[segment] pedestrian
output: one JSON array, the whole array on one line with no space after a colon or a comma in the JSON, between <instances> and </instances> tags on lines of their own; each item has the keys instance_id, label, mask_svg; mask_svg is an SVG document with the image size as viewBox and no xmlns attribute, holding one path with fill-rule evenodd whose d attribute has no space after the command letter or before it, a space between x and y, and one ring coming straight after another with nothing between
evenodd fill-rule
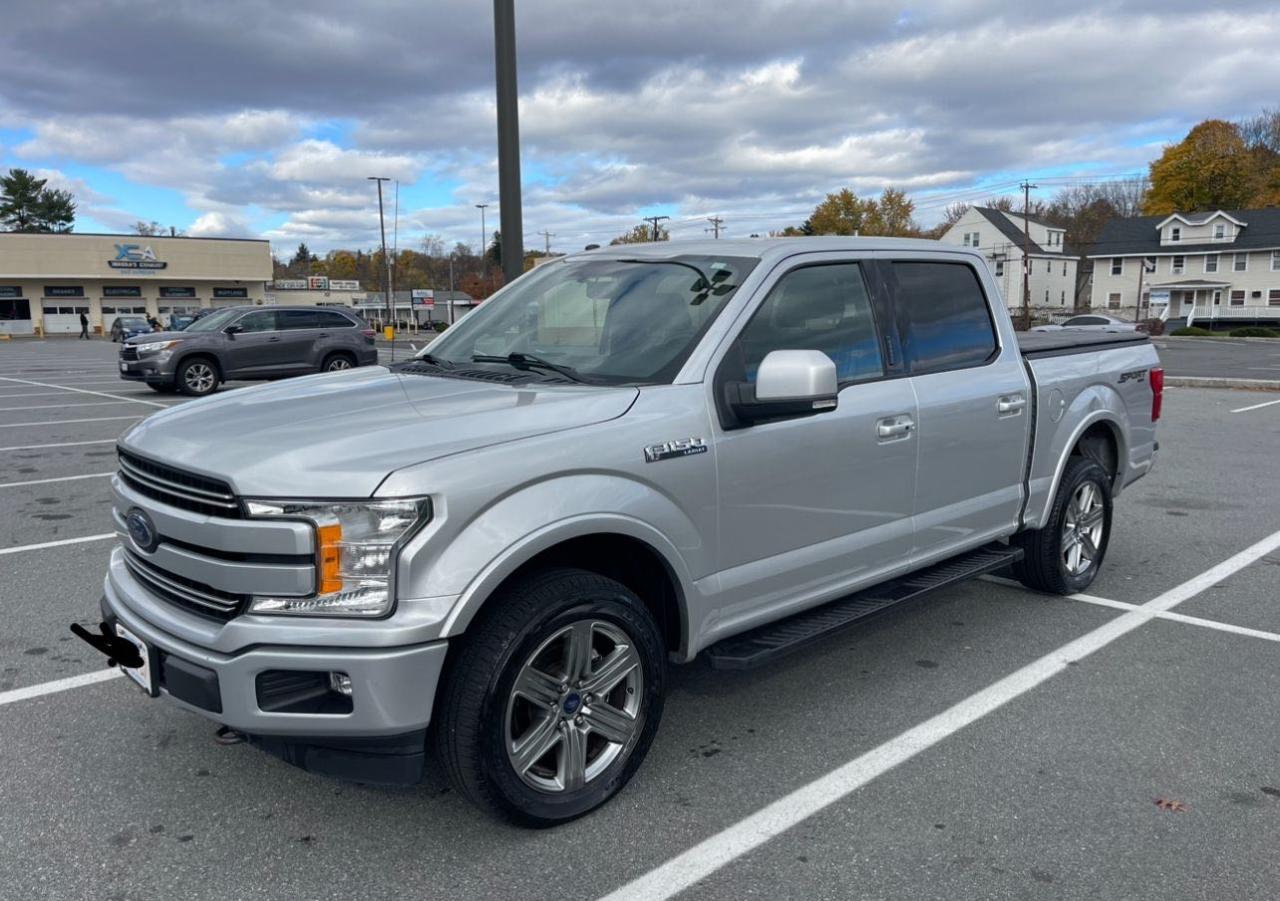
<instances>
[{"instance_id":1,"label":"pedestrian","mask_svg":"<svg viewBox=\"0 0 1280 901\"><path fill-rule=\"evenodd\" d=\"M79 316L81 327L80 338L87 340L91 340L88 331L89 321L86 313L82 311Z\"/></svg>"}]
</instances>

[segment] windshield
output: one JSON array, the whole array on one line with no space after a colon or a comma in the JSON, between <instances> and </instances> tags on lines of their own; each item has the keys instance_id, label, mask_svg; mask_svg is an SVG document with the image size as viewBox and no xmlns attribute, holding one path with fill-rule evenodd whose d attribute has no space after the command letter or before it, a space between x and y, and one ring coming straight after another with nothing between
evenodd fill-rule
<instances>
[{"instance_id":1,"label":"windshield","mask_svg":"<svg viewBox=\"0 0 1280 901\"><path fill-rule=\"evenodd\" d=\"M183 330L190 332L218 331L245 311L239 308L228 308L202 317L188 325Z\"/></svg>"},{"instance_id":2,"label":"windshield","mask_svg":"<svg viewBox=\"0 0 1280 901\"><path fill-rule=\"evenodd\" d=\"M120 320L122 327L136 328L145 328L149 327L147 321L140 319L122 319Z\"/></svg>"},{"instance_id":3,"label":"windshield","mask_svg":"<svg viewBox=\"0 0 1280 901\"><path fill-rule=\"evenodd\" d=\"M587 380L611 383L671 381L698 340L758 261L751 258L719 258L707 256L680 256L662 260L574 260L544 264L447 331L430 349L429 357L447 363L472 365L475 357L504 357L517 353L570 369ZM538 374L555 376L543 369Z\"/></svg>"}]
</instances>

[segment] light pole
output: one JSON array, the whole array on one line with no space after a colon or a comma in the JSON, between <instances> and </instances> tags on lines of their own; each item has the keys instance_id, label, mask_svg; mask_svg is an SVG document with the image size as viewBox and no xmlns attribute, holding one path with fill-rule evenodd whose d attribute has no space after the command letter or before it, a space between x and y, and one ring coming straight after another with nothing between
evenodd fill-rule
<instances>
[{"instance_id":1,"label":"light pole","mask_svg":"<svg viewBox=\"0 0 1280 901\"><path fill-rule=\"evenodd\" d=\"M505 282L509 284L523 273L523 246L516 48L514 0L494 0L495 55L499 190L502 242L501 253Z\"/></svg>"},{"instance_id":2,"label":"light pole","mask_svg":"<svg viewBox=\"0 0 1280 901\"><path fill-rule=\"evenodd\" d=\"M482 274L487 271L487 264L485 259L487 250L487 232L485 214L485 210L489 204L475 204L475 207L479 209L481 214L482 228L482 240L480 246L479 252L481 263L481 270Z\"/></svg>"},{"instance_id":3,"label":"light pole","mask_svg":"<svg viewBox=\"0 0 1280 901\"><path fill-rule=\"evenodd\" d=\"M381 244L385 269L384 282L384 291L387 317L386 324L392 323L393 317L390 280L390 262L387 252L382 186L383 182L391 179L384 177L367 177L377 183L381 239Z\"/></svg>"}]
</instances>

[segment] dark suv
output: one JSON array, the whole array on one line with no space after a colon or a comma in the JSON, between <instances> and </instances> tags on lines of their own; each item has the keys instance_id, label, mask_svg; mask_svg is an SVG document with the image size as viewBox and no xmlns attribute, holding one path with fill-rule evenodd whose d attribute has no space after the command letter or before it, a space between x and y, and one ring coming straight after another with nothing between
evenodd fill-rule
<instances>
[{"instance_id":1,"label":"dark suv","mask_svg":"<svg viewBox=\"0 0 1280 901\"><path fill-rule=\"evenodd\" d=\"M234 379L271 379L300 374L341 370L378 363L373 330L354 313L330 307L231 307L200 318L182 330L146 334L127 340L121 348L119 368L122 379L144 382L157 391L178 391L198 397L213 392L221 382Z\"/></svg>"}]
</instances>

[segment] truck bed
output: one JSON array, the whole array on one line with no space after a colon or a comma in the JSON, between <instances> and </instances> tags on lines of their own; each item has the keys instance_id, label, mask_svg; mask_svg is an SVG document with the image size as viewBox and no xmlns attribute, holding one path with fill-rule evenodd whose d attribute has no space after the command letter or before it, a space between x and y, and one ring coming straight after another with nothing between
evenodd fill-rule
<instances>
[{"instance_id":1,"label":"truck bed","mask_svg":"<svg viewBox=\"0 0 1280 901\"><path fill-rule=\"evenodd\" d=\"M1110 345L1128 345L1148 343L1150 339L1147 334L1139 332L1110 332L1064 328L1056 331L1042 332L1017 332L1017 339L1022 355L1027 358L1039 358L1083 353L1104 349Z\"/></svg>"}]
</instances>

